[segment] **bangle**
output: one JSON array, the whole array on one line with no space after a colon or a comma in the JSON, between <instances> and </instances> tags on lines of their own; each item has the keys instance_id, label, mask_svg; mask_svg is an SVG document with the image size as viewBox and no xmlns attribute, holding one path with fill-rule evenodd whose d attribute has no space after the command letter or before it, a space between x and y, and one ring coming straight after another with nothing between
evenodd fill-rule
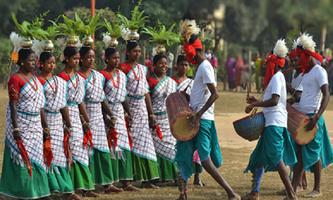
<instances>
[{"instance_id":1,"label":"bangle","mask_svg":"<svg viewBox=\"0 0 333 200\"><path fill-rule=\"evenodd\" d=\"M47 133L50 133L50 129L48 128L43 128L43 131Z\"/></svg>"},{"instance_id":2,"label":"bangle","mask_svg":"<svg viewBox=\"0 0 333 200\"><path fill-rule=\"evenodd\" d=\"M19 132L20 130L20 128L15 128L14 127L13 132Z\"/></svg>"},{"instance_id":3,"label":"bangle","mask_svg":"<svg viewBox=\"0 0 333 200\"><path fill-rule=\"evenodd\" d=\"M150 118L154 118L157 117L153 114L150 114L149 117Z\"/></svg>"}]
</instances>

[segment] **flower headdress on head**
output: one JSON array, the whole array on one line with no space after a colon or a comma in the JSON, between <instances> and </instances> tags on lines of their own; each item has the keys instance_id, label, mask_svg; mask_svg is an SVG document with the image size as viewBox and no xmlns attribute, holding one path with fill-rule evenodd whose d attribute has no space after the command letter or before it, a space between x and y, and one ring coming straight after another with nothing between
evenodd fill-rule
<instances>
[{"instance_id":1,"label":"flower headdress on head","mask_svg":"<svg viewBox=\"0 0 333 200\"><path fill-rule=\"evenodd\" d=\"M122 31L119 19L117 17L110 22L106 19L104 19L104 26L107 30L107 32L103 34L103 41L107 49L109 47L114 48L118 46L118 37L119 39L122 35Z\"/></svg>"}]
</instances>

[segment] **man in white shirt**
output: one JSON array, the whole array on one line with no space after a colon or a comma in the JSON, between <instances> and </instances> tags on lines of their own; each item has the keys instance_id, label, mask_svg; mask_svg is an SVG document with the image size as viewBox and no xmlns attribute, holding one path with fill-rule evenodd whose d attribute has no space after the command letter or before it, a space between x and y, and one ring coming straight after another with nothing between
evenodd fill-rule
<instances>
[{"instance_id":1,"label":"man in white shirt","mask_svg":"<svg viewBox=\"0 0 333 200\"><path fill-rule=\"evenodd\" d=\"M286 199L292 200L297 199L290 180L289 179L286 165L292 166L292 165L296 164L297 160L289 133L287 129L287 118L288 114L286 109L287 93L285 78L281 71L285 64L285 58L287 51L284 40L278 40L272 54L268 55L266 59L266 70L265 79L267 84L264 93L263 100L258 100L253 97L248 97L247 101L249 104L246 108L246 113L250 113L254 107L263 107L263 111L265 120L265 128L255 148L250 157L249 163L245 171L246 172L251 171L254 175L254 183L251 192L242 198L245 200L259 200L260 185L261 179L264 173L270 171L278 171L281 179L285 187L287 196Z\"/></svg>"},{"instance_id":2,"label":"man in white shirt","mask_svg":"<svg viewBox=\"0 0 333 200\"><path fill-rule=\"evenodd\" d=\"M214 70L209 61L205 59L204 51L201 48L196 50L195 59L198 64L190 97L190 105L194 112L191 116L192 122L200 121L200 128L195 138L186 142L178 142L177 145L176 161L180 170L181 178L180 196L179 199L187 199L187 195L186 191L188 178L192 175L193 171L192 166L192 157L193 153L197 148L202 165L207 172L216 180L218 184L222 186L227 193L229 200L240 200L240 196L233 191L233 190L216 169L222 165L222 155L221 153L214 121L214 103L218 97L217 91L215 85L216 83L214 75Z\"/></svg>"},{"instance_id":3,"label":"man in white shirt","mask_svg":"<svg viewBox=\"0 0 333 200\"><path fill-rule=\"evenodd\" d=\"M310 122L306 125L307 130L311 130L317 125L317 131L314 139L308 144L301 146L297 145L297 152L300 162L297 163L294 171L293 184L294 190L296 190L302 173L309 170L314 171L314 190L305 196L313 198L321 196L320 184L321 170L333 162L333 151L328 134L324 119L322 115L327 107L329 100L329 94L328 79L326 70L318 64L317 60L321 58L317 53L308 51L307 54L309 60L303 67L305 71L300 86L296 89L302 92L298 106L298 110L311 117Z\"/></svg>"}]
</instances>

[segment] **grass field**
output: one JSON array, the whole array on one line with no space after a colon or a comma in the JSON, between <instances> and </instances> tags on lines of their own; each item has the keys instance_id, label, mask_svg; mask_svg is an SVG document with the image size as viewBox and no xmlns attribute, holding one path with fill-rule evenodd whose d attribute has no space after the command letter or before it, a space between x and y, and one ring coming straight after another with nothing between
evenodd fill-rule
<instances>
[{"instance_id":1,"label":"grass field","mask_svg":"<svg viewBox=\"0 0 333 200\"><path fill-rule=\"evenodd\" d=\"M243 171L246 166L251 151L255 145L255 142L248 142L242 139L234 133L231 122L241 117L245 106L245 93L222 93L216 104L216 122L224 159L224 164L219 170L238 194L243 195L250 190L251 182L251 174L244 174ZM178 191L176 187L165 187L157 190L143 190L140 192L132 193L124 192L119 194L105 195L101 195L97 200L108 199L112 199L123 200L127 199L138 200L159 200L176 199L178 195ZM206 173L202 173L202 178L206 186L202 188L194 187L190 184L189 194L189 198L194 200L209 199L215 200L220 199L227 199L225 192ZM266 173L262 183L262 188L261 199L266 200L274 200L283 199L283 196L277 196L275 193L283 188L282 184L277 173ZM323 196L317 199L324 200L331 200L333 192L333 166L323 171L322 180L322 188ZM5 124L5 112L7 101L7 97L6 92L0 90L0 113L4 113L0 117L1 138L0 147L0 164L2 167L3 145L4 132ZM313 175L308 172L308 190L300 194L300 200L302 195L311 190L313 183ZM330 102L328 114L325 121L332 120L333 114L333 101ZM331 139L333 137L332 133L333 127L332 123L328 123L328 127Z\"/></svg>"}]
</instances>

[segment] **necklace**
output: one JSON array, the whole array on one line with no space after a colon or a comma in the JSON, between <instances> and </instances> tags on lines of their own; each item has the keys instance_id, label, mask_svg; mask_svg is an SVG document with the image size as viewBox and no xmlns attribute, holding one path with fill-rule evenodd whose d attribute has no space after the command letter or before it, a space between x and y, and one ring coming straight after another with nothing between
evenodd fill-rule
<instances>
[{"instance_id":1,"label":"necklace","mask_svg":"<svg viewBox=\"0 0 333 200\"><path fill-rule=\"evenodd\" d=\"M72 77L70 77L70 76L65 70L65 72L67 75L75 90L76 88L77 90L78 84L78 77L74 72L74 75L72 75L77 77L75 77L76 81L76 86L72 81Z\"/></svg>"},{"instance_id":2,"label":"necklace","mask_svg":"<svg viewBox=\"0 0 333 200\"><path fill-rule=\"evenodd\" d=\"M142 73L140 69L139 68L138 66L137 68L139 72L139 75L136 74L134 67L137 66L136 64L133 68L132 66L132 70L136 81L139 81L141 78Z\"/></svg>"},{"instance_id":3,"label":"necklace","mask_svg":"<svg viewBox=\"0 0 333 200\"><path fill-rule=\"evenodd\" d=\"M55 95L56 93L57 95L58 85L58 81L56 77L55 79L53 75L52 78L48 79L46 79L46 81L51 88L51 89ZM54 83L54 88L53 86L50 82L49 80L52 79Z\"/></svg>"},{"instance_id":4,"label":"necklace","mask_svg":"<svg viewBox=\"0 0 333 200\"><path fill-rule=\"evenodd\" d=\"M30 85L35 92L38 90L38 85L34 77L34 75L32 75L31 80L32 78L33 82L32 84L25 74L22 74L22 78Z\"/></svg>"}]
</instances>

